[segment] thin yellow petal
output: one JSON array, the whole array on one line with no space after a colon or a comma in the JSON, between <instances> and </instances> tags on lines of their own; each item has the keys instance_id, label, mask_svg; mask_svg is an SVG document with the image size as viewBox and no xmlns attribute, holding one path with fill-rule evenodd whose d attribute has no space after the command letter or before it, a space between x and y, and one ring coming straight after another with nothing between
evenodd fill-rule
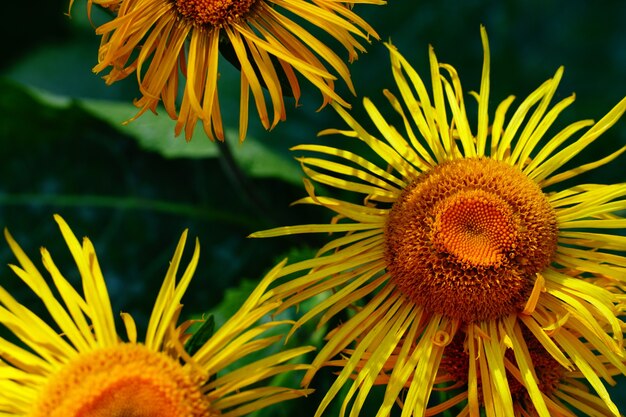
<instances>
[{"instance_id":1,"label":"thin yellow petal","mask_svg":"<svg viewBox=\"0 0 626 417\"><path fill-rule=\"evenodd\" d=\"M542 394L537 383L537 375L535 375L532 360L529 352L524 340L525 340L518 323L514 323L514 319L505 319L504 323L513 345L513 351L523 382L527 389L534 408L541 417L550 417L550 413L543 398Z\"/></svg>"},{"instance_id":2,"label":"thin yellow petal","mask_svg":"<svg viewBox=\"0 0 626 417\"><path fill-rule=\"evenodd\" d=\"M615 124L626 110L626 96L615 106L600 120L579 139L575 142L566 147L543 163L537 170L541 173L535 176L535 181L542 181L578 154L607 130Z\"/></svg>"},{"instance_id":3,"label":"thin yellow petal","mask_svg":"<svg viewBox=\"0 0 626 417\"><path fill-rule=\"evenodd\" d=\"M490 51L488 39L485 27L481 24L480 28L482 45L484 51L482 68L480 89L478 103L478 124L476 140L476 148L477 156L481 157L485 155L485 152L489 127L489 120L488 111L490 88Z\"/></svg>"},{"instance_id":4,"label":"thin yellow petal","mask_svg":"<svg viewBox=\"0 0 626 417\"><path fill-rule=\"evenodd\" d=\"M62 234L75 261L81 275L86 302L91 311L89 313L96 336L96 342L101 346L109 346L117 343L117 334L115 329L115 325L107 289L101 274L97 274L97 262L93 251L93 247L89 244L87 239L85 239L85 250L81 246L73 233L65 221L60 216L54 215L55 220L58 224ZM92 272L92 268L96 272L96 276Z\"/></svg>"},{"instance_id":5,"label":"thin yellow petal","mask_svg":"<svg viewBox=\"0 0 626 417\"><path fill-rule=\"evenodd\" d=\"M157 335L163 335L169 323L161 323L162 318L174 291L177 271L179 266L187 235L187 229L182 234L170 263L167 273L156 299L148 324L145 342L146 346L154 350L158 350L162 341Z\"/></svg>"},{"instance_id":6,"label":"thin yellow petal","mask_svg":"<svg viewBox=\"0 0 626 417\"><path fill-rule=\"evenodd\" d=\"M137 331L135 322L131 315L127 313L122 312L120 315L123 321L125 327L128 340L131 343L137 343Z\"/></svg>"},{"instance_id":7,"label":"thin yellow petal","mask_svg":"<svg viewBox=\"0 0 626 417\"><path fill-rule=\"evenodd\" d=\"M563 67L559 67L554 76L550 81L546 90L540 102L526 123L515 147L512 151L511 157L508 159L511 164L516 164L521 167L525 164L525 160L519 159L521 153L529 154L532 150L533 144L537 139L532 138L542 136L549 126L555 120L561 109L567 105L567 101L559 103L545 118L544 114L559 84L563 74Z\"/></svg>"}]
</instances>

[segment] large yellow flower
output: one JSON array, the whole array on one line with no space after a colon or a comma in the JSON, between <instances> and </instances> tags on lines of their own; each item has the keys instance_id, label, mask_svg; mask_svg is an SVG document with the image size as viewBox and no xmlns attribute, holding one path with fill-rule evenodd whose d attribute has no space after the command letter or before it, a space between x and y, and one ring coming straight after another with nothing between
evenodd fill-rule
<instances>
[{"instance_id":1,"label":"large yellow flower","mask_svg":"<svg viewBox=\"0 0 626 417\"><path fill-rule=\"evenodd\" d=\"M110 72L103 78L110 84L136 72L141 96L134 104L140 109L137 117L147 110L156 111L161 100L170 117L177 121L175 131L177 135L184 129L186 138L190 139L199 118L209 138L224 139L218 92L218 51L225 51L241 69L239 139L245 139L248 122L249 95L251 91L262 125L269 130L286 117L283 95L292 95L297 101L301 95L297 72L318 88L323 96L323 106L332 100L345 106L349 104L334 91L334 80L339 76L354 94L348 67L332 48L312 34L306 27L316 27L345 48L350 62L365 50L357 38L379 37L375 31L351 9L354 4L384 4L382 0L225 0L91 0L88 5L99 4L117 11L115 18L97 28L96 32L102 36L98 62L93 71L98 73L110 67ZM268 112L269 102L273 111L272 117ZM307 22L304 26L292 18Z\"/></svg>"},{"instance_id":2,"label":"large yellow flower","mask_svg":"<svg viewBox=\"0 0 626 417\"><path fill-rule=\"evenodd\" d=\"M363 105L381 136L372 135L344 109L334 106L350 128L346 130L328 129L320 134L337 134L364 142L377 156L369 159L337 146L337 139L330 145L315 144L295 146L295 150L317 153L299 158L306 174L315 182L366 196L363 205L315 194L311 180L304 181L309 195L298 202L323 206L338 214L332 224L283 227L251 235L257 237L318 232L343 234L321 248L317 257L288 266L280 273L293 278L274 289L288 307L326 290L335 290L329 298L304 315L295 327L323 312L322 323L351 306L349 319L332 331L302 383L308 384L319 368L343 353L346 362L317 412L318 417L343 386L350 385L342 407L357 414L392 354L397 356L377 415L387 415L400 395L404 395L402 416L424 414L447 346L458 336L467 356L468 414L478 416L482 407L487 416L514 416L514 400L507 377L507 359L513 362L538 416L548 416L552 407L537 378L525 335L532 335L559 365L584 377L614 416L619 414L602 381L612 382L613 369L625 374L623 338L624 323L617 317L623 306L622 289L626 278L625 237L610 231L626 227L626 221L616 214L626 208L626 184L580 184L560 189L554 185L609 162L625 151L625 147L598 161L565 170L561 168L614 124L626 109L625 98L597 123L586 119L557 130L553 125L559 114L575 100L573 95L549 106L562 75L562 69L523 100L507 121L514 97L507 97L489 118L490 58L487 37L482 27L484 61L479 93L472 93L477 102L477 127L471 126L460 80L454 67L439 63L431 47L429 52L432 99L419 75L393 46L389 45L393 75L401 97L384 90L400 126L391 125L368 98ZM572 136L585 127L591 127L573 141ZM606 361L594 360L596 353Z\"/></svg>"},{"instance_id":3,"label":"large yellow flower","mask_svg":"<svg viewBox=\"0 0 626 417\"><path fill-rule=\"evenodd\" d=\"M42 248L43 263L55 284L52 289L35 266L7 231L5 236L20 265L10 265L13 270L42 301L55 325L50 325L0 287L0 322L19 339L19 343L0 338L0 410L2 416L59 417L97 416L174 417L241 416L274 403L305 395L307 391L259 384L270 376L305 368L301 365L285 363L310 349L299 348L268 356L224 373L224 369L238 361L275 343L281 337L267 335L267 331L283 324L277 321L256 325L257 321L275 309L278 303L267 301L269 294L264 292L280 270L281 264L268 274L232 318L203 343L198 343L191 354L185 350L189 335L185 333L191 322L176 325L181 309L180 301L193 275L199 256L199 246L197 241L192 259L179 280L177 276L187 232L182 235L155 303L144 340L138 341L135 323L130 315L122 313L126 342L117 332L104 280L91 242L86 238L81 245L65 222L57 216L57 221L80 273L84 295L75 290L56 267L49 253Z\"/></svg>"}]
</instances>

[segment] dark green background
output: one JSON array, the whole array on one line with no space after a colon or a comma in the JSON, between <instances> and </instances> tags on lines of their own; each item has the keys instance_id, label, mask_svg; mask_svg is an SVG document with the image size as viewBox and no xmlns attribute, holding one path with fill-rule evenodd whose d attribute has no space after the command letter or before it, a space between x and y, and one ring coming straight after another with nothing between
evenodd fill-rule
<instances>
[{"instance_id":1,"label":"dark green background","mask_svg":"<svg viewBox=\"0 0 626 417\"><path fill-rule=\"evenodd\" d=\"M134 77L109 88L90 68L95 64L99 40L85 16L85 2L78 0L71 18L67 17L67 0L5 3L0 35L3 40L0 67L0 226L7 227L35 259L42 244L49 248L61 269L71 278L77 278L51 214L61 213L79 237L87 235L94 241L116 311L130 311L140 323L145 321L181 231L189 227L191 237L199 236L202 247L201 262L185 302L188 313L232 310L261 275L284 256L306 256L323 242L326 236L306 236L258 241L245 238L253 231L281 225L326 222L331 214L303 206L289 207L289 203L304 195L300 170L287 148L295 144L317 142L316 132L327 127L344 127L330 107L315 113L322 99L315 90L305 85L300 107L287 102L287 120L271 132L263 131L252 110L248 137L243 146L236 144L237 74L223 62L223 79L235 86L220 85L221 98L230 133L231 147L245 179L237 182L233 171L199 129L190 145L172 135L172 124L164 113L159 117L147 115L127 127L120 123L134 114L130 102L137 94ZM358 6L354 8L376 28L383 40L391 40L422 75L428 74L427 45L434 45L439 60L456 66L466 91L479 89L482 60L479 25L484 23L489 34L492 56L491 106L513 93L520 100L564 65L565 74L555 100L577 93L577 101L561 116L559 126L583 118L599 119L626 94L626 2L618 1L404 1L392 0L388 6ZM390 111L380 90L393 87L386 48L377 41L351 67L358 95L371 97L385 113ZM621 121L573 163L594 159L626 144L626 121ZM625 180L624 158L585 177L587 181L614 182ZM0 267L0 282L28 304L33 300L6 267ZM319 335L301 331L293 343L314 343ZM5 244L0 245L0 266L14 261ZM363 114L359 99L350 97L343 86L338 87L353 104L356 117ZM332 379L323 373L317 384L322 389ZM318 399L314 396L300 405L310 410ZM615 398L626 411L623 388ZM105 20L105 14L95 12L95 22ZM290 415L292 408L286 405L281 413Z\"/></svg>"}]
</instances>

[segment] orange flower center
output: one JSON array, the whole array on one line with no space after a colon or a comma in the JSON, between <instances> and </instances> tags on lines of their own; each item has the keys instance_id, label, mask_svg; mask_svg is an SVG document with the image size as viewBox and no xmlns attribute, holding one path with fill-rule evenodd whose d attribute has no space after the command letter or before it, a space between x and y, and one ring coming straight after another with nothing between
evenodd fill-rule
<instances>
[{"instance_id":1,"label":"orange flower center","mask_svg":"<svg viewBox=\"0 0 626 417\"><path fill-rule=\"evenodd\" d=\"M468 158L443 163L421 176L405 189L393 206L388 217L385 232L387 269L396 285L408 298L428 311L466 322L495 319L522 309L531 290L537 273L543 270L549 264L556 249L557 237L556 217L553 209L539 187L519 170L501 161L484 158Z\"/></svg>"},{"instance_id":2,"label":"orange flower center","mask_svg":"<svg viewBox=\"0 0 626 417\"><path fill-rule=\"evenodd\" d=\"M200 391L201 381L194 379L179 363L162 353L153 351L141 345L131 344L122 344L80 355L64 366L59 372L52 376L43 390L29 417L204 417L216 415L210 412L207 402Z\"/></svg>"},{"instance_id":3,"label":"orange flower center","mask_svg":"<svg viewBox=\"0 0 626 417\"><path fill-rule=\"evenodd\" d=\"M192 22L198 26L207 26L220 28L238 21L246 17L251 11L257 0L175 0L175 7L182 17Z\"/></svg>"},{"instance_id":4,"label":"orange flower center","mask_svg":"<svg viewBox=\"0 0 626 417\"><path fill-rule=\"evenodd\" d=\"M468 264L480 266L498 265L510 250L517 236L517 226L515 217L509 205L498 196L481 190L470 190L452 195L440 203L436 210L437 213L433 225L434 244L440 252L445 252Z\"/></svg>"}]
</instances>

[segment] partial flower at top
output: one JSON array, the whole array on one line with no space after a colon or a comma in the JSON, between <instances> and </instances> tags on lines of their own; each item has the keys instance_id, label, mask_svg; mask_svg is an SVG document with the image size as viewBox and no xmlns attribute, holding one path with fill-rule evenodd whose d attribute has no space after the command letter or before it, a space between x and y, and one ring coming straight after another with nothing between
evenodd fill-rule
<instances>
[{"instance_id":1,"label":"partial flower at top","mask_svg":"<svg viewBox=\"0 0 626 417\"><path fill-rule=\"evenodd\" d=\"M334 39L346 50L349 61L356 59L358 52L366 51L358 38L368 42L370 36L378 39L377 32L351 9L356 4L384 4L383 0L153 0L89 0L89 6L97 3L116 11L115 18L97 28L96 32L102 36L98 60L93 72L99 73L109 68L109 73L104 77L108 85L136 73L141 96L134 104L140 109L134 119L148 110L156 112L158 104L162 102L169 116L176 121L175 134L184 130L186 139L190 140L199 119L210 139L225 140L218 94L219 77L217 52L222 52L240 68L240 97L239 140L243 141L247 132L250 91L264 129L270 129L286 117L284 95L293 96L297 102L300 96L298 73L319 89L323 96L323 106L332 101L349 106L335 91L334 82L339 77L354 91L347 65L334 50L310 31L312 27Z\"/></svg>"},{"instance_id":2,"label":"partial flower at top","mask_svg":"<svg viewBox=\"0 0 626 417\"><path fill-rule=\"evenodd\" d=\"M385 394L377 416L386 416L401 396L404 416L424 414L447 346L458 336L467 358L468 414L474 416L515 416L514 397L506 376L507 360L513 362L537 416L548 417L552 406L537 377L525 335L531 335L560 366L584 377L612 415L620 415L601 380L611 383L614 372L626 373L623 339L624 324L617 316L622 312L626 259L623 255L626 237L611 231L626 228L626 220L616 214L626 208L626 184L581 184L560 188L554 186L613 160L625 150L626 146L599 160L569 169L562 167L613 125L626 110L625 98L599 121L581 120L559 130L553 125L560 113L575 100L573 95L550 105L562 75L562 68L513 109L514 96L506 98L489 116L490 58L486 31L481 27L484 57L480 91L471 95L477 101L476 124L470 123L460 79L454 67L438 62L432 48L429 52L432 96L416 71L392 45L388 45L394 78L400 95L384 90L400 126L391 125L369 98L362 102L379 134L369 132L343 108L334 106L349 128L323 130L322 135L336 134L362 141L378 156L360 155L335 145L312 144L296 146L294 150L315 153L298 158L310 180L304 180L309 196L298 202L326 207L337 214L332 223L294 226L255 233L254 238L314 232L343 234L321 248L316 258L289 265L281 273L293 278L275 288L276 296L285 301L281 309L333 288L334 294L303 316L296 326L322 313L321 324L353 305L344 323L331 332L303 381L307 386L319 368L343 353L346 362L318 409L318 417L345 385L350 385L341 410L358 414L372 386L395 351L396 360L385 387ZM315 195L312 181L364 196L363 204ZM587 126L591 128L572 141L572 136ZM594 359L597 352L605 361Z\"/></svg>"},{"instance_id":3,"label":"partial flower at top","mask_svg":"<svg viewBox=\"0 0 626 417\"><path fill-rule=\"evenodd\" d=\"M0 415L7 416L51 417L78 417L82 416L175 417L242 416L275 403L306 395L310 391L262 385L267 378L307 367L303 365L286 363L310 350L305 347L283 351L232 369L233 363L276 343L281 336L269 336L266 332L286 323L273 321L257 324L258 320L274 311L279 303L267 301L270 296L265 291L277 275L281 265L270 271L237 312L213 334L189 348L189 321L176 326L182 307L180 302L193 275L199 258L199 247L197 240L192 258L179 281L177 276L186 238L186 232L182 235L155 303L143 341L138 341L135 322L129 314L122 313L127 342L117 332L107 290L92 243L86 238L81 245L65 222L56 215L59 226L80 273L84 295L75 290L57 268L47 250L41 249L43 262L54 284L53 289L7 231L5 236L19 263L10 267L42 301L54 323L49 324L11 296L4 288L0 287L0 323L18 339L19 344L0 338Z\"/></svg>"}]
</instances>

